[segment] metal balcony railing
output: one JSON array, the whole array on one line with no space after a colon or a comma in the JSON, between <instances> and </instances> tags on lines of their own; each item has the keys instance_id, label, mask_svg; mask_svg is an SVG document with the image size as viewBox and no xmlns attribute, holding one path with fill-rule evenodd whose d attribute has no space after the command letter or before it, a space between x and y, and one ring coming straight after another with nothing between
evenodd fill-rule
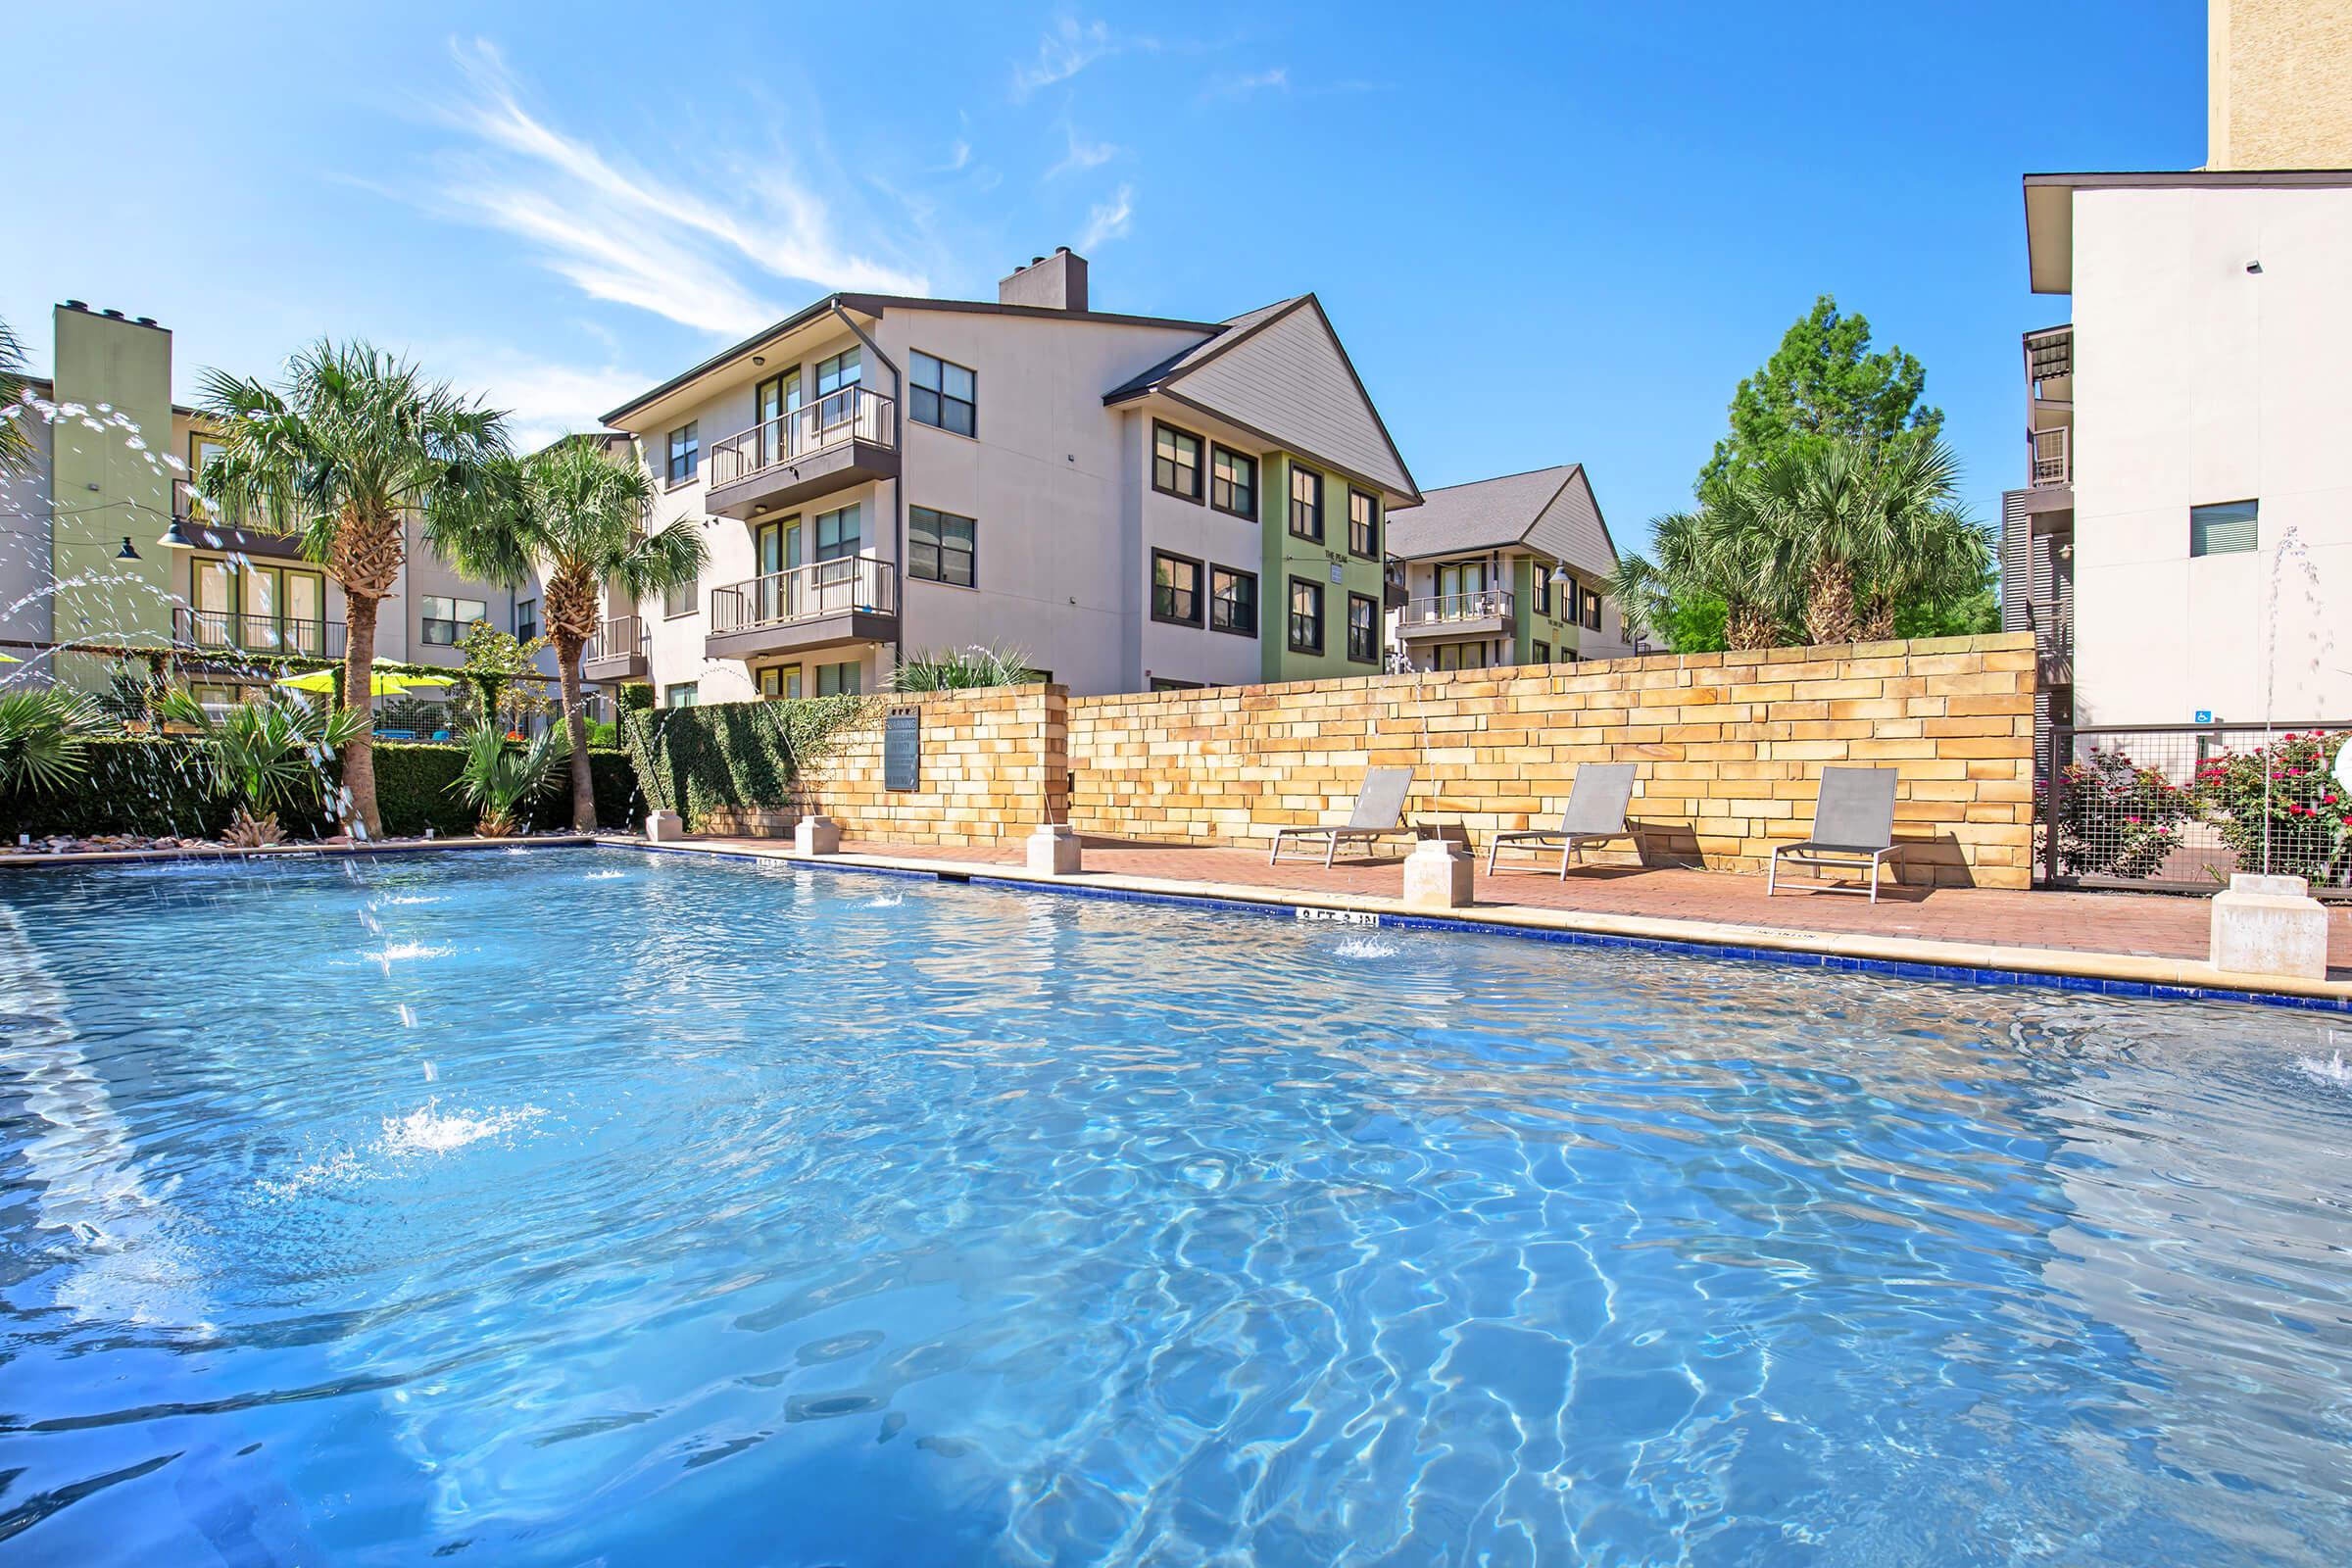
<instances>
[{"instance_id":1,"label":"metal balcony railing","mask_svg":"<svg viewBox=\"0 0 2352 1568\"><path fill-rule=\"evenodd\" d=\"M2035 487L2068 485L2072 482L2071 426L2060 426L2030 432L2031 483Z\"/></svg>"},{"instance_id":2,"label":"metal balcony railing","mask_svg":"<svg viewBox=\"0 0 2352 1568\"><path fill-rule=\"evenodd\" d=\"M713 443L705 458L705 480L712 487L723 486L853 440L888 447L894 443L892 399L856 383Z\"/></svg>"},{"instance_id":3,"label":"metal balcony railing","mask_svg":"<svg viewBox=\"0 0 2352 1568\"><path fill-rule=\"evenodd\" d=\"M868 554L810 564L713 589L711 596L711 631L714 636L765 625L784 624L858 612L896 614L896 580L889 563Z\"/></svg>"},{"instance_id":4,"label":"metal balcony railing","mask_svg":"<svg viewBox=\"0 0 2352 1568\"><path fill-rule=\"evenodd\" d=\"M1510 590L1489 589L1474 592L1450 594L1409 599L1403 608L1402 625L1406 628L1497 617L1508 620L1514 613L1514 596Z\"/></svg>"},{"instance_id":5,"label":"metal balcony railing","mask_svg":"<svg viewBox=\"0 0 2352 1568\"><path fill-rule=\"evenodd\" d=\"M345 652L346 625L340 621L174 608L174 642L199 652L325 658L342 658Z\"/></svg>"},{"instance_id":6,"label":"metal balcony railing","mask_svg":"<svg viewBox=\"0 0 2352 1568\"><path fill-rule=\"evenodd\" d=\"M636 615L605 619L582 647L582 662L592 662L611 658L635 658L642 654L642 621Z\"/></svg>"}]
</instances>

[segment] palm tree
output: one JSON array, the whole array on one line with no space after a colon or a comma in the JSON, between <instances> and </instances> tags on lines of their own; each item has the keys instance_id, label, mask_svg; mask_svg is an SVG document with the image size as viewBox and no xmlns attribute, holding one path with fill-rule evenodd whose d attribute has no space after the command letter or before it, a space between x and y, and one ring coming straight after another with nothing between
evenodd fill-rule
<instances>
[{"instance_id":1,"label":"palm tree","mask_svg":"<svg viewBox=\"0 0 2352 1568\"><path fill-rule=\"evenodd\" d=\"M465 760L451 790L478 810L477 836L487 838L513 837L518 826L518 813L550 790L567 752L577 753L564 730L550 725L524 745L512 744L496 717L486 716L466 735Z\"/></svg>"},{"instance_id":2,"label":"palm tree","mask_svg":"<svg viewBox=\"0 0 2352 1568\"><path fill-rule=\"evenodd\" d=\"M1934 443L1902 443L1887 448L1842 440L1791 449L1732 488L1730 510L1744 512L1758 569L1795 604L1809 642L1820 645L1891 638L1898 604L1947 598L1975 591L1984 576L1990 545L1956 500L1957 469L1947 449Z\"/></svg>"},{"instance_id":3,"label":"palm tree","mask_svg":"<svg viewBox=\"0 0 2352 1568\"><path fill-rule=\"evenodd\" d=\"M223 450L199 475L200 490L231 518L261 514L280 532L301 532L305 556L327 566L346 594L347 641L343 703L363 717L343 756L350 811L366 836L381 836L372 759L372 670L378 606L394 590L406 560L406 518L421 514L429 541L494 502L494 477L507 451L503 415L424 378L416 367L362 342L338 345L324 340L293 357L278 387L211 370L203 380L202 410L222 431Z\"/></svg>"},{"instance_id":4,"label":"palm tree","mask_svg":"<svg viewBox=\"0 0 2352 1568\"><path fill-rule=\"evenodd\" d=\"M1698 512L1669 514L1653 520L1653 548L1664 600L1683 602L1706 598L1720 599L1726 606L1726 645L1736 649L1769 647L1782 643L1789 620L1789 597L1784 576L1772 570L1756 516L1744 496L1735 487Z\"/></svg>"},{"instance_id":5,"label":"palm tree","mask_svg":"<svg viewBox=\"0 0 2352 1568\"><path fill-rule=\"evenodd\" d=\"M297 699L273 694L264 701L236 705L215 719L189 691L175 687L165 696L162 711L171 721L191 728L216 794L231 801L236 810L223 841L249 848L280 842L279 809L316 808L325 791L328 764L339 751L348 764L353 743L365 734L369 716L367 709L313 707Z\"/></svg>"},{"instance_id":6,"label":"palm tree","mask_svg":"<svg viewBox=\"0 0 2352 1568\"><path fill-rule=\"evenodd\" d=\"M892 692L912 693L1020 685L1035 681L1039 676L1018 648L990 645L973 645L961 649L916 652L900 661L890 675L888 685Z\"/></svg>"},{"instance_id":7,"label":"palm tree","mask_svg":"<svg viewBox=\"0 0 2352 1568\"><path fill-rule=\"evenodd\" d=\"M80 781L87 769L86 741L103 731L101 716L93 704L68 689L52 687L0 692L0 792L56 793Z\"/></svg>"},{"instance_id":8,"label":"palm tree","mask_svg":"<svg viewBox=\"0 0 2352 1568\"><path fill-rule=\"evenodd\" d=\"M22 341L5 320L0 318L0 409L19 403L24 387L26 361ZM29 471L32 460L32 441L24 422L28 410L7 418L0 418L0 473L22 473Z\"/></svg>"},{"instance_id":9,"label":"palm tree","mask_svg":"<svg viewBox=\"0 0 2352 1568\"><path fill-rule=\"evenodd\" d=\"M586 722L579 687L582 645L598 630L600 584L633 602L696 580L708 557L701 531L684 516L649 533L645 526L658 495L650 474L634 464L615 461L594 437L571 436L507 467L500 506L467 514L459 525L436 531L435 544L462 572L511 584L540 574L544 624L556 650L567 734L574 826L589 833L598 826Z\"/></svg>"}]
</instances>

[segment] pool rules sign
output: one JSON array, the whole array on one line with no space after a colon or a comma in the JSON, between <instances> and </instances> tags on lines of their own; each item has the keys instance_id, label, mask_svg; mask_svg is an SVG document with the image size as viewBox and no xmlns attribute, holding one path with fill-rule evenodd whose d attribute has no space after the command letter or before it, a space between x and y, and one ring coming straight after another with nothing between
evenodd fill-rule
<instances>
[{"instance_id":1,"label":"pool rules sign","mask_svg":"<svg viewBox=\"0 0 2352 1568\"><path fill-rule=\"evenodd\" d=\"M890 710L885 717L883 753L885 789L889 791L914 791L920 787L920 713L918 709L903 708Z\"/></svg>"}]
</instances>

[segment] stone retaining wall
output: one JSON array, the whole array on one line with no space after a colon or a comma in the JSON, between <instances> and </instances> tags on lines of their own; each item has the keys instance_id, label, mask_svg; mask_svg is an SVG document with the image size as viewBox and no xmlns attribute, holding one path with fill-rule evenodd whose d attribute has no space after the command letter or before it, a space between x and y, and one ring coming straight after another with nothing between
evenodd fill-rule
<instances>
[{"instance_id":1,"label":"stone retaining wall","mask_svg":"<svg viewBox=\"0 0 2352 1568\"><path fill-rule=\"evenodd\" d=\"M1068 812L1067 694L1059 686L1033 686L878 698L874 724L847 735L804 780L804 792L853 839L921 842L950 846L983 846L1025 838L1038 823L1061 819ZM910 708L921 716L920 788L908 793L884 788L882 714ZM746 813L771 820L745 824L747 833L788 833L796 817L790 812Z\"/></svg>"}]
</instances>

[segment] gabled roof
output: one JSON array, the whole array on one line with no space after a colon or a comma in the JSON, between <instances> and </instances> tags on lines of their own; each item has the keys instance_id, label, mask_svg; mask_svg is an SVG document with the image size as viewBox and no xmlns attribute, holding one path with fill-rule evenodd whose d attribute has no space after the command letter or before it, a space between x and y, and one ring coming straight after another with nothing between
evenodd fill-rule
<instances>
[{"instance_id":1,"label":"gabled roof","mask_svg":"<svg viewBox=\"0 0 2352 1568\"><path fill-rule=\"evenodd\" d=\"M1433 490L1418 507L1390 514L1388 552L1405 560L1446 556L1520 545L1587 571L1614 570L1619 557L1581 464L1570 464Z\"/></svg>"},{"instance_id":2,"label":"gabled roof","mask_svg":"<svg viewBox=\"0 0 2352 1568\"><path fill-rule=\"evenodd\" d=\"M1166 360L1105 393L1104 403L1113 404L1155 393L1241 427L1306 458L1418 502L1419 490L1314 293L1273 303L1229 320L1216 335Z\"/></svg>"}]
</instances>

